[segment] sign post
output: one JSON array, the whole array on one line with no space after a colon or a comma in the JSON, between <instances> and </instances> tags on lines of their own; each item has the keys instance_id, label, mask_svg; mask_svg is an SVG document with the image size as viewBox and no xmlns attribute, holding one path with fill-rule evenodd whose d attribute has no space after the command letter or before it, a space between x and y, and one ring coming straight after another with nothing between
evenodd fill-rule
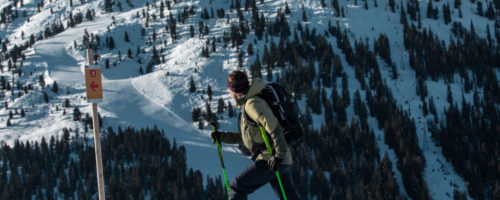
<instances>
[{"instance_id":1,"label":"sign post","mask_svg":"<svg viewBox=\"0 0 500 200\"><path fill-rule=\"evenodd\" d=\"M86 86L87 96L87 100L92 103L97 103L97 101L102 100L102 95L103 97L102 90L101 70L99 66L100 65L86 65L85 68Z\"/></svg>"},{"instance_id":2,"label":"sign post","mask_svg":"<svg viewBox=\"0 0 500 200\"><path fill-rule=\"evenodd\" d=\"M85 66L85 74L86 86L87 100L92 103L92 116L94 133L94 137L95 151L98 186L98 194L99 200L105 200L105 195L103 175L103 171L101 149L101 145L99 133L100 128L99 123L98 115L97 100L102 100L102 88L101 71L99 66L94 65L92 50L87 48L87 61L88 65Z\"/></svg>"}]
</instances>

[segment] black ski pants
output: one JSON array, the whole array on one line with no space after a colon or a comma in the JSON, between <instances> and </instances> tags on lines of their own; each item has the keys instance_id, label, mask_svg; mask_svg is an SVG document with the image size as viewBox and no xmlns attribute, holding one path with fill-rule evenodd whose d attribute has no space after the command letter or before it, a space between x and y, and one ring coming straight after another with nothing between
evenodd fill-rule
<instances>
[{"instance_id":1,"label":"black ski pants","mask_svg":"<svg viewBox=\"0 0 500 200\"><path fill-rule=\"evenodd\" d=\"M231 181L230 186L230 192L231 200L246 200L248 194L253 193L254 191L268 183L270 183L272 187L276 194L283 200L282 192L275 172L270 171L267 164L267 161L263 160L257 160L249 165L237 176ZM283 186L286 196L288 200L294 200L299 199L294 188L292 179L291 174L291 165L283 165L283 164L279 166L279 173Z\"/></svg>"}]
</instances>

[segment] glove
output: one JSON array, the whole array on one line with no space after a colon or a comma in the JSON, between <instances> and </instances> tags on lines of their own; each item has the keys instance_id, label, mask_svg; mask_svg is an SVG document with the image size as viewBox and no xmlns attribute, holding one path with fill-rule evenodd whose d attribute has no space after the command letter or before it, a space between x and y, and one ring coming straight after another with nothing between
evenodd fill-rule
<instances>
[{"instance_id":1,"label":"glove","mask_svg":"<svg viewBox=\"0 0 500 200\"><path fill-rule=\"evenodd\" d=\"M274 172L278 171L278 167L283 161L283 159L278 157L272 156L271 157L268 161L268 165L269 169L270 170Z\"/></svg>"},{"instance_id":2,"label":"glove","mask_svg":"<svg viewBox=\"0 0 500 200\"><path fill-rule=\"evenodd\" d=\"M219 131L212 131L211 134L212 142L215 143L218 139L218 141L222 141L220 140L221 136L221 132Z\"/></svg>"}]
</instances>

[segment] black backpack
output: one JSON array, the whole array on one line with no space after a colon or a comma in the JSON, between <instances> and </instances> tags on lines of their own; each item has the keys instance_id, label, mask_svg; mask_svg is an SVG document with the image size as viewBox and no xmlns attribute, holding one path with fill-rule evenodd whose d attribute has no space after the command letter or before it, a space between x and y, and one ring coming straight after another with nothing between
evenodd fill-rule
<instances>
[{"instance_id":1,"label":"black backpack","mask_svg":"<svg viewBox=\"0 0 500 200\"><path fill-rule=\"evenodd\" d=\"M290 147L298 143L302 140L303 132L303 128L300 119L300 111L297 103L287 91L284 87L276 83L268 83L265 87L260 93L256 95L264 99L271 108L273 113L278 120L283 129L283 133L286 141ZM242 114L248 122L250 124L254 126L258 126L259 124L253 120L245 113L244 109L242 109Z\"/></svg>"}]
</instances>

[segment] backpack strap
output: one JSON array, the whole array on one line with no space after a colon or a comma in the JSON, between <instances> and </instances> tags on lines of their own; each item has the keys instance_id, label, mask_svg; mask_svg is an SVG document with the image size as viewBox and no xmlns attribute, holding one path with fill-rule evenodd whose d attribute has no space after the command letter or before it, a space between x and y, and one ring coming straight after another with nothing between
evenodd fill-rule
<instances>
[{"instance_id":1,"label":"backpack strap","mask_svg":"<svg viewBox=\"0 0 500 200\"><path fill-rule=\"evenodd\" d=\"M242 108L242 112L240 114L238 122L238 128L240 129L241 126L240 125L241 117L244 117L247 122L248 123L253 126L258 127L260 124L252 119L248 115L245 111L245 106L244 104ZM251 157L252 161L255 161L259 155L263 152L267 150L267 148L265 144L263 144L257 147L257 149L251 150L250 150L252 154ZM274 146L274 143L271 139L270 142L271 146ZM269 138L270 137L269 133L266 132Z\"/></svg>"},{"instance_id":2,"label":"backpack strap","mask_svg":"<svg viewBox=\"0 0 500 200\"><path fill-rule=\"evenodd\" d=\"M251 125L257 127L259 126L259 124L248 116L249 115L245 112L245 108L246 104L244 106L243 104L242 113L242 114L246 121Z\"/></svg>"}]
</instances>

